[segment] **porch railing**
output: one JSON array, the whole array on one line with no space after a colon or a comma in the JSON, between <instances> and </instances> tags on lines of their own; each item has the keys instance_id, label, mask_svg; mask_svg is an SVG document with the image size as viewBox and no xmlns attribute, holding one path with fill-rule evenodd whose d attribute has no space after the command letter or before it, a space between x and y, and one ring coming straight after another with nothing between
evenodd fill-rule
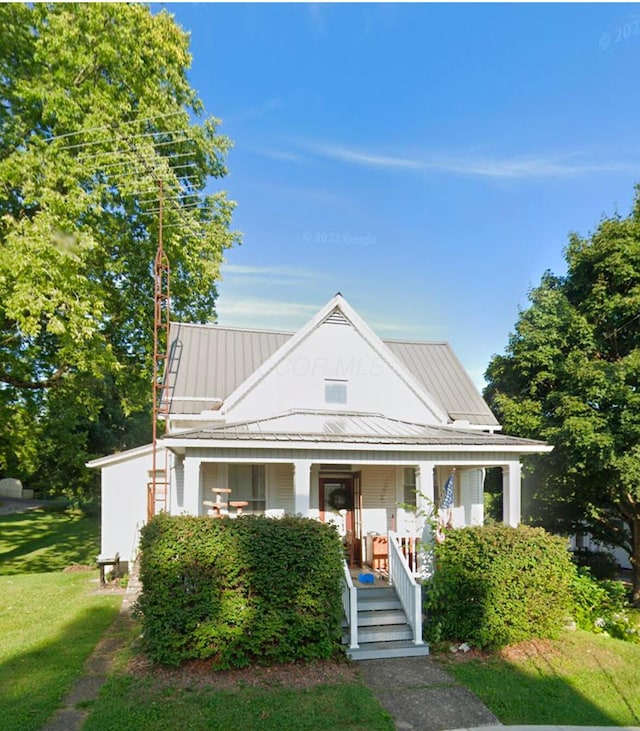
<instances>
[{"instance_id":1,"label":"porch railing","mask_svg":"<svg viewBox=\"0 0 640 731\"><path fill-rule=\"evenodd\" d=\"M344 572L343 581L342 602L347 624L347 628L349 633L349 648L354 649L358 648L358 619L357 596L357 589L354 585L347 562L343 560L343 570Z\"/></svg>"},{"instance_id":2,"label":"porch railing","mask_svg":"<svg viewBox=\"0 0 640 731\"><path fill-rule=\"evenodd\" d=\"M388 543L389 575L389 580L396 587L396 592L404 610L408 622L412 629L414 644L419 645L423 644L422 635L422 601L421 586L416 582L406 557L402 551L401 542L397 533L390 531Z\"/></svg>"}]
</instances>

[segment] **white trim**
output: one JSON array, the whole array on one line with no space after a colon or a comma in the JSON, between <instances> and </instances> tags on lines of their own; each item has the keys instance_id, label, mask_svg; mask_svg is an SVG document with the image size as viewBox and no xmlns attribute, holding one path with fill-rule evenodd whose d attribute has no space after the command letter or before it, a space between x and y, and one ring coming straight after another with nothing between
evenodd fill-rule
<instances>
[{"instance_id":1,"label":"white trim","mask_svg":"<svg viewBox=\"0 0 640 731\"><path fill-rule=\"evenodd\" d=\"M138 457L153 451L153 444L148 444L135 448L134 448L103 457L95 459L85 463L85 466L89 468L100 468Z\"/></svg>"},{"instance_id":2,"label":"white trim","mask_svg":"<svg viewBox=\"0 0 640 731\"><path fill-rule=\"evenodd\" d=\"M163 439L161 444L169 449L184 448L231 449L297 449L328 451L338 450L373 451L454 452L500 452L514 454L530 454L549 453L553 450L553 446L543 444L537 445L510 445L506 444L492 445L434 444L417 444L365 442L325 442L249 439L245 440L241 439L218 440L204 439L186 439L177 437Z\"/></svg>"}]
</instances>

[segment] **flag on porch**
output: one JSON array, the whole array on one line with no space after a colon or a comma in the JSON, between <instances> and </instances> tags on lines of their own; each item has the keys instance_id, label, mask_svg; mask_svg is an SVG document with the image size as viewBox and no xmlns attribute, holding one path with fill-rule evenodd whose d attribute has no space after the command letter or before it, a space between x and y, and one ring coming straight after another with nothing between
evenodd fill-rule
<instances>
[{"instance_id":1,"label":"flag on porch","mask_svg":"<svg viewBox=\"0 0 640 731\"><path fill-rule=\"evenodd\" d=\"M445 512L443 523L448 526L452 524L453 516L454 494L455 473L455 469L453 469L448 477L444 487L443 496L441 507Z\"/></svg>"}]
</instances>

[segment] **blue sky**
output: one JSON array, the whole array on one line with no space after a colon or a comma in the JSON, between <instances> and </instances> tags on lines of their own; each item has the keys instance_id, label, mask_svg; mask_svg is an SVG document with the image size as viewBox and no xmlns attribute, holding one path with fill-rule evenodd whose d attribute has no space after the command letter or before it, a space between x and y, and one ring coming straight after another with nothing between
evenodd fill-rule
<instances>
[{"instance_id":1,"label":"blue sky","mask_svg":"<svg viewBox=\"0 0 640 731\"><path fill-rule=\"evenodd\" d=\"M298 329L339 290L381 337L449 341L479 387L491 355L503 351L530 288L536 285L545 269L564 273L563 251L570 230L587 236L603 215L628 214L640 173L640 4L500 5L328 5L162 4L191 35L193 60L190 78L210 114L222 120L220 130L235 142L222 186L238 204L233 226L243 232L244 245L228 252L219 285L218 322L224 325Z\"/></svg>"}]
</instances>

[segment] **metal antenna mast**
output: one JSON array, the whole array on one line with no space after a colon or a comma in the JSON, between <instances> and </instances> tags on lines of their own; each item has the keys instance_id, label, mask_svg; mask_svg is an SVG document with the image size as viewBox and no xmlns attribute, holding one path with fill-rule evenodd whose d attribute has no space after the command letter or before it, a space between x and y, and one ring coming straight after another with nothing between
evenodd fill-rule
<instances>
[{"instance_id":1,"label":"metal antenna mast","mask_svg":"<svg viewBox=\"0 0 640 731\"><path fill-rule=\"evenodd\" d=\"M152 404L152 468L148 499L148 520L159 511L168 509L169 485L168 454L165 448L161 467L158 462L159 420L164 415L164 433L168 430L169 402L168 355L170 340L170 263L163 246L163 215L164 199L163 180L158 179L158 244L154 264L154 322Z\"/></svg>"}]
</instances>

